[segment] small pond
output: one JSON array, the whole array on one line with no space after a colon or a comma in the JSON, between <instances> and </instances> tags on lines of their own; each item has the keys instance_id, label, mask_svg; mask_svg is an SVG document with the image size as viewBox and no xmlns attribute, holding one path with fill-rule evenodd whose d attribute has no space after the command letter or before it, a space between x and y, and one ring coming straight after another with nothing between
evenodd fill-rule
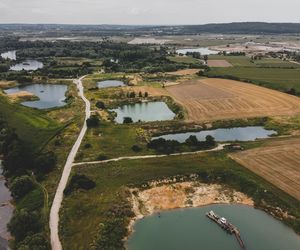
<instances>
[{"instance_id":1,"label":"small pond","mask_svg":"<svg viewBox=\"0 0 300 250\"><path fill-rule=\"evenodd\" d=\"M106 81L101 81L97 83L97 87L100 88L118 87L125 86L124 82L117 80L104 80Z\"/></svg>"},{"instance_id":2,"label":"small pond","mask_svg":"<svg viewBox=\"0 0 300 250\"><path fill-rule=\"evenodd\" d=\"M156 214L137 221L134 227L134 232L127 242L127 246L128 250L151 250L155 249L160 250L184 250L182 249L196 250L200 249L207 250L239 250L241 249L235 237L227 233L216 224L206 217L206 213L212 210L217 214L226 218L233 224L238 227L247 250L284 250L282 249L296 250L300 250L300 238L293 230L264 212L247 206L239 205L212 205L204 207L196 208L179 209L162 212L160 216Z\"/></svg>"},{"instance_id":3,"label":"small pond","mask_svg":"<svg viewBox=\"0 0 300 250\"><path fill-rule=\"evenodd\" d=\"M35 96L39 97L39 100L35 101L27 101L20 103L23 105L29 107L41 109L46 109L56 107L60 107L66 105L65 101L64 103L65 98L65 94L67 90L67 85L42 84L30 84L32 85L28 85L16 87L4 90L6 94L16 93L22 91L27 91L34 94Z\"/></svg>"},{"instance_id":4,"label":"small pond","mask_svg":"<svg viewBox=\"0 0 300 250\"><path fill-rule=\"evenodd\" d=\"M16 60L16 51L10 51L2 53L1 52L1 57L5 59Z\"/></svg>"},{"instance_id":5,"label":"small pond","mask_svg":"<svg viewBox=\"0 0 300 250\"><path fill-rule=\"evenodd\" d=\"M110 110L117 113L117 118L116 116L115 121L118 123L123 123L124 117L130 117L133 121L134 122L142 121L146 122L157 121L171 120L174 119L175 115L164 102L143 102L145 103L140 103L125 105L120 107L116 109Z\"/></svg>"},{"instance_id":6,"label":"small pond","mask_svg":"<svg viewBox=\"0 0 300 250\"><path fill-rule=\"evenodd\" d=\"M43 63L36 60L27 60L21 63L16 64L10 67L10 70L15 71L20 71L24 70L29 71L36 70L42 68L43 68Z\"/></svg>"},{"instance_id":7,"label":"small pond","mask_svg":"<svg viewBox=\"0 0 300 250\"><path fill-rule=\"evenodd\" d=\"M205 140L206 136L210 135L214 137L216 141L253 141L257 139L261 139L270 137L271 135L275 135L278 133L273 130L267 130L263 127L259 126L253 126L251 127L246 127L226 128L222 128L213 130L209 130L197 132L178 133L172 134L168 134L151 138L154 139L163 138L167 140L175 140L182 143L191 136L196 136L199 141Z\"/></svg>"},{"instance_id":8,"label":"small pond","mask_svg":"<svg viewBox=\"0 0 300 250\"><path fill-rule=\"evenodd\" d=\"M214 55L219 53L219 51L210 50L209 48L201 47L199 48L192 48L180 49L176 50L177 55L178 54L181 54L186 55L186 53L191 52L198 52L202 55Z\"/></svg>"},{"instance_id":9,"label":"small pond","mask_svg":"<svg viewBox=\"0 0 300 250\"><path fill-rule=\"evenodd\" d=\"M13 206L9 203L12 199L10 192L5 183L6 182L3 175L2 174L2 164L0 159L0 249L7 249L8 245L8 239L10 236L9 231L8 233L7 225L11 218L13 214Z\"/></svg>"}]
</instances>

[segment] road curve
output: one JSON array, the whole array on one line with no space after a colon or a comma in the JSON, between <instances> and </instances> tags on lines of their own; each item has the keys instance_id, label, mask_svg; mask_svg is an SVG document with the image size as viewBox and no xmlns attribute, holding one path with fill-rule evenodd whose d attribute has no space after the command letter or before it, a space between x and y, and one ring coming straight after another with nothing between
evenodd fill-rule
<instances>
[{"instance_id":1,"label":"road curve","mask_svg":"<svg viewBox=\"0 0 300 250\"><path fill-rule=\"evenodd\" d=\"M84 76L74 81L77 86L78 94L82 99L85 103L85 118L84 123L79 135L70 152L66 161L60 181L56 191L55 195L50 212L50 217L49 222L51 242L52 250L62 250L62 246L59 237L59 212L63 198L63 192L67 184L68 179L73 165L74 160L87 129L86 121L90 116L90 102L85 98L84 93L84 89L82 83Z\"/></svg>"},{"instance_id":2,"label":"road curve","mask_svg":"<svg viewBox=\"0 0 300 250\"><path fill-rule=\"evenodd\" d=\"M167 154L157 155L153 155L135 156L128 156L115 158L106 160L98 161L81 162L77 163L73 163L73 166L85 165L104 163L115 162L123 160L130 160L141 159L160 158L170 156L190 155L198 154L200 153L218 151L223 150L226 145L229 145L227 144L219 144L218 146L212 149L206 150L196 151L190 152L186 152L170 154L166 155Z\"/></svg>"}]
</instances>

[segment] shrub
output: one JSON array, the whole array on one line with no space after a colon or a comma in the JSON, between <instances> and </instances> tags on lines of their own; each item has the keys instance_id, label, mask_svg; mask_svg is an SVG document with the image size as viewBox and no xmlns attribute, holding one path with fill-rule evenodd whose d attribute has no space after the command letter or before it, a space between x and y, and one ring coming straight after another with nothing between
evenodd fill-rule
<instances>
[{"instance_id":1,"label":"shrub","mask_svg":"<svg viewBox=\"0 0 300 250\"><path fill-rule=\"evenodd\" d=\"M96 106L96 107L101 109L105 109L105 105L104 102L100 101L97 101Z\"/></svg>"},{"instance_id":2,"label":"shrub","mask_svg":"<svg viewBox=\"0 0 300 250\"><path fill-rule=\"evenodd\" d=\"M97 184L86 176L82 174L76 174L74 175L73 175L68 185L64 191L64 192L67 196L69 194L73 191L79 189L89 190L95 187L96 185Z\"/></svg>"},{"instance_id":3,"label":"shrub","mask_svg":"<svg viewBox=\"0 0 300 250\"><path fill-rule=\"evenodd\" d=\"M98 127L100 123L99 118L97 115L91 115L91 117L87 119L86 124L87 122L87 127L90 128L94 127Z\"/></svg>"},{"instance_id":4,"label":"shrub","mask_svg":"<svg viewBox=\"0 0 300 250\"><path fill-rule=\"evenodd\" d=\"M131 117L124 117L123 120L123 124L126 124L133 123L133 121Z\"/></svg>"},{"instance_id":5,"label":"shrub","mask_svg":"<svg viewBox=\"0 0 300 250\"><path fill-rule=\"evenodd\" d=\"M139 152L143 149L141 147L137 145L134 145L130 148L135 152Z\"/></svg>"}]
</instances>

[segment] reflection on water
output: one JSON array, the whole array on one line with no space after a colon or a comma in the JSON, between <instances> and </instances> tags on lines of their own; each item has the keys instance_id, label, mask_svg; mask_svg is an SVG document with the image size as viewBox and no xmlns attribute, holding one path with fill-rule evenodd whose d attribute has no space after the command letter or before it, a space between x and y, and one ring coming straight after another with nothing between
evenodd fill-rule
<instances>
[{"instance_id":1,"label":"reflection on water","mask_svg":"<svg viewBox=\"0 0 300 250\"><path fill-rule=\"evenodd\" d=\"M30 101L22 102L21 104L25 106L30 107L41 109L44 109L56 107L60 107L66 105L65 101L64 103L65 98L65 94L67 90L67 86L65 85L43 84L32 84L30 85L22 86L11 88L4 91L8 94L15 93L22 91L27 91L39 97L40 100L34 101Z\"/></svg>"},{"instance_id":2,"label":"reflection on water","mask_svg":"<svg viewBox=\"0 0 300 250\"><path fill-rule=\"evenodd\" d=\"M170 250L181 250L185 249L194 250L200 249L207 250L240 250L240 246L234 236L227 233L216 224L206 217L206 212L212 210L219 215L225 217L233 224L238 227L247 250L282 250L287 249L292 250L296 250L300 249L300 237L292 230L281 222L275 219L266 213L248 206L238 205L211 205L198 208L179 209L170 211L162 212L160 216L156 215L149 216L137 222L134 227L134 231L127 243L128 250L151 250L155 249Z\"/></svg>"},{"instance_id":3,"label":"reflection on water","mask_svg":"<svg viewBox=\"0 0 300 250\"><path fill-rule=\"evenodd\" d=\"M216 141L252 141L256 139L260 139L267 138L272 135L276 135L278 133L273 130L267 130L260 126L255 126L251 127L247 127L227 128L223 129L223 128L212 130L203 131L171 134L164 135L151 138L154 139L163 138L167 140L175 140L181 143L185 142L190 136L196 136L199 141L205 140L206 136L210 135L214 137Z\"/></svg>"},{"instance_id":4,"label":"reflection on water","mask_svg":"<svg viewBox=\"0 0 300 250\"><path fill-rule=\"evenodd\" d=\"M25 71L36 70L42 68L43 68L43 63L36 60L27 60L21 63L16 64L10 67L10 70L16 71L27 70Z\"/></svg>"},{"instance_id":5,"label":"reflection on water","mask_svg":"<svg viewBox=\"0 0 300 250\"><path fill-rule=\"evenodd\" d=\"M147 122L154 121L159 121L170 120L174 119L175 115L164 102L147 102L145 103L139 103L135 104L125 105L116 109L110 110L117 113L117 116L115 120L118 123L123 123L124 117L128 117L132 118L133 122L143 121Z\"/></svg>"},{"instance_id":6,"label":"reflection on water","mask_svg":"<svg viewBox=\"0 0 300 250\"><path fill-rule=\"evenodd\" d=\"M116 80L104 80L106 81L101 81L97 83L98 88L103 88L116 87L125 86L125 85L122 81Z\"/></svg>"}]
</instances>

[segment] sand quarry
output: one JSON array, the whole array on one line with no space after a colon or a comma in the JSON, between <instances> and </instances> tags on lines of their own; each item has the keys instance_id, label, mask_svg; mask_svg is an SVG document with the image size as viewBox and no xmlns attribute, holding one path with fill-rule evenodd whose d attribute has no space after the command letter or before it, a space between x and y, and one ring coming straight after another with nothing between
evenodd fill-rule
<instances>
[{"instance_id":1,"label":"sand quarry","mask_svg":"<svg viewBox=\"0 0 300 250\"><path fill-rule=\"evenodd\" d=\"M267 146L236 153L229 155L236 161L267 180L287 193L294 197L300 201L300 138L295 138L291 139L283 139L278 141L270 142Z\"/></svg>"},{"instance_id":2,"label":"sand quarry","mask_svg":"<svg viewBox=\"0 0 300 250\"><path fill-rule=\"evenodd\" d=\"M300 98L277 91L246 83L237 81L221 79L207 78L209 79L189 80L177 85L167 87L166 89L169 95L173 97L175 101L182 105L187 112L187 120L197 122L209 121L225 119L232 119L269 116L279 116L300 114Z\"/></svg>"}]
</instances>

